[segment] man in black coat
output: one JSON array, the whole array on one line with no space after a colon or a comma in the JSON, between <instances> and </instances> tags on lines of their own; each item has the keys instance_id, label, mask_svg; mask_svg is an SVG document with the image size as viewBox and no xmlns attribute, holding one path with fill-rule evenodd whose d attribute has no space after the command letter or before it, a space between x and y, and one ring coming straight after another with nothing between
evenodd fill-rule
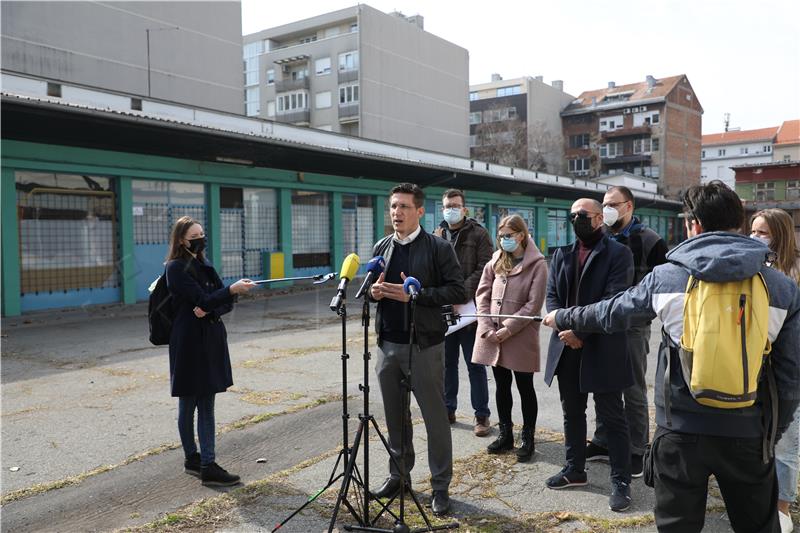
<instances>
[{"instance_id":1,"label":"man in black coat","mask_svg":"<svg viewBox=\"0 0 800 533\"><path fill-rule=\"evenodd\" d=\"M628 356L625 332L608 335L583 333L579 331L567 330L552 334L549 348L544 380L549 386L557 375L564 420L566 467L546 481L548 488L555 489L586 485L585 459L587 426L585 413L589 391L593 394L598 419L602 420L607 432L612 486L609 507L615 511L625 511L630 505L630 441L622 400L622 390L633 384L631 364ZM557 249L550 263L546 303L548 311L596 302L614 295L630 286L633 280L633 260L631 252L626 246L608 238L603 229L602 205L594 199L579 199L572 205L570 217L577 239L571 247Z\"/></svg>"},{"instance_id":2,"label":"man in black coat","mask_svg":"<svg viewBox=\"0 0 800 533\"><path fill-rule=\"evenodd\" d=\"M409 357L411 357L411 387L421 411L427 434L429 467L431 472L433 514L440 515L449 511L449 486L452 476L452 439L443 395L444 371L444 342L447 326L442 317L441 306L463 302L465 298L463 276L454 250L447 242L426 232L418 222L424 214L424 194L418 186L404 182L392 189L390 199L390 215L394 232L374 245L373 255L385 257L385 270L370 289L370 297L377 302L376 327L378 338L378 354L376 369L382 395L391 452L395 460L389 462L390 476L373 494L376 498L393 497L402 488L402 480L398 466L405 469L406 480L415 462L409 406L404 404L406 390L403 383L408 377ZM403 291L403 281L411 275L422 284L415 305L415 337L410 339L410 296Z\"/></svg>"}]
</instances>

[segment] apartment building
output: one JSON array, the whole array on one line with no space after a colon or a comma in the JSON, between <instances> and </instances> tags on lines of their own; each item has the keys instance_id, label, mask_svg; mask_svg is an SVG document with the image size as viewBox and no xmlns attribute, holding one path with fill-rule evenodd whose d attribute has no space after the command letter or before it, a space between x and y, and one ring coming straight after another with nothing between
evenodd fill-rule
<instances>
[{"instance_id":1,"label":"apartment building","mask_svg":"<svg viewBox=\"0 0 800 533\"><path fill-rule=\"evenodd\" d=\"M771 162L773 147L779 127L770 127L751 130L732 129L721 133L702 135L701 162L701 181L705 183L712 180L721 180L731 188L735 188L735 172L732 167L740 165L757 165Z\"/></svg>"},{"instance_id":2,"label":"apartment building","mask_svg":"<svg viewBox=\"0 0 800 533\"><path fill-rule=\"evenodd\" d=\"M800 120L789 120L783 122L778 131L773 148L773 161L779 162L800 161Z\"/></svg>"},{"instance_id":3,"label":"apartment building","mask_svg":"<svg viewBox=\"0 0 800 533\"><path fill-rule=\"evenodd\" d=\"M241 114L242 77L241 72L241 6L238 1L150 2L119 2L3 1L0 5L2 17L2 71L47 82L50 96L67 97L73 100L85 97L80 88L98 88L148 99L174 102L212 110ZM71 95L61 95L62 84L70 87ZM141 109L141 100L132 102L132 109Z\"/></svg>"},{"instance_id":4,"label":"apartment building","mask_svg":"<svg viewBox=\"0 0 800 533\"><path fill-rule=\"evenodd\" d=\"M557 174L565 173L560 112L575 98L563 91L563 81L555 80L549 85L544 82L542 76L517 78L505 80L498 74L493 74L490 82L470 86L469 101L470 157L484 161Z\"/></svg>"},{"instance_id":5,"label":"apartment building","mask_svg":"<svg viewBox=\"0 0 800 533\"><path fill-rule=\"evenodd\" d=\"M687 77L682 75L658 79L648 75L645 81L617 86L613 81L605 88L583 92L561 112L567 171L573 176L595 177L625 173L648 177L657 180L661 194L673 197L688 186L700 182L701 118L703 110Z\"/></svg>"},{"instance_id":6,"label":"apartment building","mask_svg":"<svg viewBox=\"0 0 800 533\"><path fill-rule=\"evenodd\" d=\"M774 208L783 209L791 215L794 221L796 237L800 243L800 161L796 160L781 161L747 164L734 167L736 192L743 201L746 212L750 215L761 209ZM800 144L800 139L795 140Z\"/></svg>"},{"instance_id":7,"label":"apartment building","mask_svg":"<svg viewBox=\"0 0 800 533\"><path fill-rule=\"evenodd\" d=\"M244 36L245 90L245 111L248 116L257 116L281 122L463 156L468 156L468 52L463 48L425 31L423 16L405 16L397 12L387 14L363 4Z\"/></svg>"}]
</instances>

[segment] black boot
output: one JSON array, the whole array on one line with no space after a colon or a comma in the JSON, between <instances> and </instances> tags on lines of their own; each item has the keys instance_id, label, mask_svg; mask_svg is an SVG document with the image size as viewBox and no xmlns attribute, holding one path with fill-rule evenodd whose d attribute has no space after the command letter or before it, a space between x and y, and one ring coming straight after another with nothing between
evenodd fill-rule
<instances>
[{"instance_id":1,"label":"black boot","mask_svg":"<svg viewBox=\"0 0 800 533\"><path fill-rule=\"evenodd\" d=\"M526 462L530 459L534 452L534 430L532 427L524 426L520 434L521 445L516 451L517 461L520 462Z\"/></svg>"},{"instance_id":2,"label":"black boot","mask_svg":"<svg viewBox=\"0 0 800 533\"><path fill-rule=\"evenodd\" d=\"M489 454L494 454L501 453L501 452L513 449L514 444L513 431L513 424L499 423L499 435L497 439L486 447Z\"/></svg>"}]
</instances>

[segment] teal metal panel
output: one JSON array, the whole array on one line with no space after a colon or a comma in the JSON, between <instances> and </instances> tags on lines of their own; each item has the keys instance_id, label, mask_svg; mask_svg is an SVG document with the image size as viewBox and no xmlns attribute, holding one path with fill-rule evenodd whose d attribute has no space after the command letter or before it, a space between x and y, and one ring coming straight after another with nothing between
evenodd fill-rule
<instances>
[{"instance_id":1,"label":"teal metal panel","mask_svg":"<svg viewBox=\"0 0 800 533\"><path fill-rule=\"evenodd\" d=\"M122 301L126 304L132 304L137 301L136 290L136 278L137 274L134 257L133 209L131 179L127 177L117 178L118 188L119 222L118 228L120 239L120 276Z\"/></svg>"},{"instance_id":2,"label":"teal metal panel","mask_svg":"<svg viewBox=\"0 0 800 533\"><path fill-rule=\"evenodd\" d=\"M338 272L346 254L353 252L355 250L343 250L344 242L342 212L343 205L342 200L342 193L338 192L333 192L330 212L331 230L331 237L330 241L331 247L332 269Z\"/></svg>"},{"instance_id":3,"label":"teal metal panel","mask_svg":"<svg viewBox=\"0 0 800 533\"><path fill-rule=\"evenodd\" d=\"M221 235L220 202L220 184L206 184L206 227L204 228L209 244L208 256L218 272L221 272L222 266Z\"/></svg>"},{"instance_id":4,"label":"teal metal panel","mask_svg":"<svg viewBox=\"0 0 800 533\"><path fill-rule=\"evenodd\" d=\"M0 195L0 218L2 226L2 253L0 257L2 261L2 310L3 316L17 316L21 314L21 306L20 255L18 219L14 168L2 167Z\"/></svg>"}]
</instances>

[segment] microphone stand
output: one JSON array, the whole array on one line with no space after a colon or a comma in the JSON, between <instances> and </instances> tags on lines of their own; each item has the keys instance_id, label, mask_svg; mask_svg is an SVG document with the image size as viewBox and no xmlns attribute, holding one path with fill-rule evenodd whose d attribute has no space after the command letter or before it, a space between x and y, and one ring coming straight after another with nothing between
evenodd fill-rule
<instances>
[{"instance_id":1,"label":"microphone stand","mask_svg":"<svg viewBox=\"0 0 800 533\"><path fill-rule=\"evenodd\" d=\"M347 340L346 329L347 312L346 307L346 286L341 289L341 294L333 298L338 302L334 307L333 301L331 307L341 318L342 328L342 352L340 356L342 363L342 445L326 485L314 494L290 515L274 527L273 533L282 527L297 514L314 501L333 484L343 477L353 480L359 490L365 487L355 462L350 460L351 452L348 441L348 421L350 417L348 410L347 371L347 361L349 357L346 347ZM334 520L340 504L343 503L358 522L362 524L359 514L348 500L339 496L334 514ZM347 466L343 472L336 475L340 463ZM352 450L352 458L355 459L355 450ZM367 501L365 498L365 509Z\"/></svg>"}]
</instances>

